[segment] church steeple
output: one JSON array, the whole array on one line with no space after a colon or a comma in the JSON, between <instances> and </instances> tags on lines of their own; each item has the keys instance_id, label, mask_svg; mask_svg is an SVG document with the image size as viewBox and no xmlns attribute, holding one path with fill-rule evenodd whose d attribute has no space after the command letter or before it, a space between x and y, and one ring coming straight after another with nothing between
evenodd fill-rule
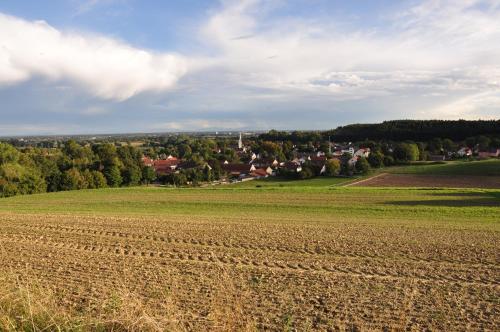
<instances>
[{"instance_id":1,"label":"church steeple","mask_svg":"<svg viewBox=\"0 0 500 332\"><path fill-rule=\"evenodd\" d=\"M242 135L240 131L239 135L238 148L241 149L243 148Z\"/></svg>"}]
</instances>

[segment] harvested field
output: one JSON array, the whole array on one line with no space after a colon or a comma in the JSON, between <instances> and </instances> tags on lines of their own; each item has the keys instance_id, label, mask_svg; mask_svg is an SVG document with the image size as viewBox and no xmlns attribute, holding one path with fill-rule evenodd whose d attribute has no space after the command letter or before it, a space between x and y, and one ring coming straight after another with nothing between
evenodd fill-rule
<instances>
[{"instance_id":1,"label":"harvested field","mask_svg":"<svg viewBox=\"0 0 500 332\"><path fill-rule=\"evenodd\" d=\"M352 186L385 187L418 187L441 188L485 188L496 189L500 188L500 176L457 175L435 175L413 174L398 174L386 173L350 185Z\"/></svg>"},{"instance_id":2,"label":"harvested field","mask_svg":"<svg viewBox=\"0 0 500 332\"><path fill-rule=\"evenodd\" d=\"M348 188L326 189L187 189L181 190L136 188L59 193L2 199L0 206L0 269L6 273L0 280L4 288L13 281L23 285L33 283L45 290L30 298L31 303L44 302L36 297L52 294L54 312L64 312L80 321L93 317L107 328L133 330L300 330L404 330L499 330L500 324L498 317L500 290L499 218L500 208L499 192L483 190L404 190ZM5 321L5 311L0 300L0 324Z\"/></svg>"}]
</instances>

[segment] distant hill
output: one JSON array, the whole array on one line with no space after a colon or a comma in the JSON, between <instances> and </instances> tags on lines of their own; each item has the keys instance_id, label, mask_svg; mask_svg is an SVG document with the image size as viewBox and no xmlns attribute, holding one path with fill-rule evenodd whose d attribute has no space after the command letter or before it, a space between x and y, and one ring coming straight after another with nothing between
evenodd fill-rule
<instances>
[{"instance_id":1,"label":"distant hill","mask_svg":"<svg viewBox=\"0 0 500 332\"><path fill-rule=\"evenodd\" d=\"M393 120L375 124L353 124L340 127L323 133L326 136L331 136L331 139L337 141L359 141L367 139L375 140L379 140L383 139L399 141L406 140L413 140L418 141L429 140L436 137L443 138L449 138L456 141L465 139L469 137L483 135L489 135L500 136L500 120L476 120L472 121L462 120Z\"/></svg>"}]
</instances>

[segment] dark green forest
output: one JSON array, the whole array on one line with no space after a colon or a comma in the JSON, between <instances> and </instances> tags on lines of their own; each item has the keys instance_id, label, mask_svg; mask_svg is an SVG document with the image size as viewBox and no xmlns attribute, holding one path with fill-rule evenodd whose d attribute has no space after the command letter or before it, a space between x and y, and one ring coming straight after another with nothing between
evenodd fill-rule
<instances>
[{"instance_id":1,"label":"dark green forest","mask_svg":"<svg viewBox=\"0 0 500 332\"><path fill-rule=\"evenodd\" d=\"M295 131L291 132L271 130L270 132L260 135L260 139L274 141L291 141L295 143L304 143L309 141L330 140L337 142L358 142L366 140L387 141L403 141L407 140L416 141L428 141L437 138L446 138L455 141L463 141L469 138L479 136L490 136L493 138L500 138L500 120L475 120L471 121L465 120L395 120L372 124L352 124L325 131Z\"/></svg>"},{"instance_id":2,"label":"dark green forest","mask_svg":"<svg viewBox=\"0 0 500 332\"><path fill-rule=\"evenodd\" d=\"M387 121L376 124L353 124L337 128L323 133L324 137L330 135L334 140L341 141L359 141L367 139L374 140L386 140L401 141L405 140L422 141L430 140L434 138L447 138L457 142L472 137L482 135L487 135L500 136L500 120L479 120L475 121L457 120L396 120L394 121Z\"/></svg>"}]
</instances>

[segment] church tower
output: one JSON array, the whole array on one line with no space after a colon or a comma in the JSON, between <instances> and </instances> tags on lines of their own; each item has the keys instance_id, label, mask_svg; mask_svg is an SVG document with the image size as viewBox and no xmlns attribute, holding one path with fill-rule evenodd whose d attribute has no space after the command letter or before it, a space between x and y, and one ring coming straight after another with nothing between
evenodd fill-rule
<instances>
[{"instance_id":1,"label":"church tower","mask_svg":"<svg viewBox=\"0 0 500 332\"><path fill-rule=\"evenodd\" d=\"M239 135L238 148L241 150L243 147L242 139L242 135L240 131Z\"/></svg>"}]
</instances>

